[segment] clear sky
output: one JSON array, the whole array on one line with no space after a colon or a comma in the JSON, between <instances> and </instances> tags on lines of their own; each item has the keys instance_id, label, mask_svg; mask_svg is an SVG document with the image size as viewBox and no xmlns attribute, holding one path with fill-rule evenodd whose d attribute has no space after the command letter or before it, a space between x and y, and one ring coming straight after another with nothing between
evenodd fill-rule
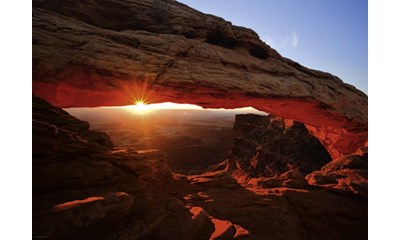
<instances>
[{"instance_id":1,"label":"clear sky","mask_svg":"<svg viewBox=\"0 0 400 240\"><path fill-rule=\"evenodd\" d=\"M256 31L262 40L278 51L282 55L300 63L307 67L328 72L335 75L368 94L368 0L246 0L177 0L202 12L220 16L236 25L248 27Z\"/></svg>"}]
</instances>

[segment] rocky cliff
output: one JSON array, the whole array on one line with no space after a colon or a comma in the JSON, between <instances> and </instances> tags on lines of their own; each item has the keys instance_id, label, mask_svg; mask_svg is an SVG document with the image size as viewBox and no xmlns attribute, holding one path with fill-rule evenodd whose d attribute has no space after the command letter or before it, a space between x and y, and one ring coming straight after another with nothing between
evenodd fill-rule
<instances>
[{"instance_id":1,"label":"rocky cliff","mask_svg":"<svg viewBox=\"0 0 400 240\"><path fill-rule=\"evenodd\" d=\"M238 168L247 178L258 177L270 177L281 174L287 171L297 169L303 174L307 174L320 169L322 166L331 161L329 154L319 140L310 134L304 124L292 120L288 120L278 117L272 115L264 116L252 114L241 114L236 116L235 124L233 129L236 136L229 158L231 168Z\"/></svg>"},{"instance_id":2,"label":"rocky cliff","mask_svg":"<svg viewBox=\"0 0 400 240\"><path fill-rule=\"evenodd\" d=\"M127 0L33 0L33 92L55 105L61 107L120 105L132 104L135 99L144 99L150 102L171 101L181 103L191 103L206 107L219 107L230 108L250 106L269 113L304 123L314 136L319 138L333 158L356 152L367 140L368 113L367 108L367 95L328 73L309 69L289 59L285 58L261 40L255 32L248 28L235 26L221 18L200 12L176 1L148 0L139 1Z\"/></svg>"},{"instance_id":3,"label":"rocky cliff","mask_svg":"<svg viewBox=\"0 0 400 240\"><path fill-rule=\"evenodd\" d=\"M234 225L228 221L221 225L217 224L220 220L211 216L200 207L186 206L178 193L179 187L173 177L161 153L155 151L145 152L137 152L128 148L114 148L107 134L90 130L88 123L77 119L61 109L55 107L40 98L33 97L33 238L60 239L195 239L208 239L212 236L226 235L231 239L251 239L251 235L238 225Z\"/></svg>"},{"instance_id":4,"label":"rocky cliff","mask_svg":"<svg viewBox=\"0 0 400 240\"><path fill-rule=\"evenodd\" d=\"M366 162L357 157L343 159L331 162L320 171L316 171L309 175L307 183L303 175L295 170L286 172L274 179L261 178L253 180L246 185L240 185L224 170L189 176L171 173L162 154L156 151L137 152L129 148L114 148L106 134L92 131L87 123L71 116L61 109L55 107L40 98L33 97L33 238L64 239L172 239L176 240L201 239L365 239L367 234L367 209L366 194L353 194L366 186L365 174Z\"/></svg>"},{"instance_id":5,"label":"rocky cliff","mask_svg":"<svg viewBox=\"0 0 400 240\"><path fill-rule=\"evenodd\" d=\"M224 19L197 11L176 1L162 0L33 0L32 18L33 70L33 103L33 238L57 239L367 239L367 155L365 150L368 132L368 100L365 94L330 74L310 69L282 56L266 44L250 29L233 25ZM253 131L255 139L235 144L235 162L242 171L254 170L254 176L278 176L254 178L243 186L239 184L224 170L189 176L172 173L160 152L138 152L128 148L115 148L106 134L90 130L89 124L71 116L58 107L117 106L131 104L138 98L152 103L166 101L197 104L204 107L217 107L232 108L250 106L275 115L303 123L291 125L279 118L270 118L261 130L236 125L236 129L247 128L241 134L242 139L253 138L245 133ZM334 160L317 170L317 160L302 162L303 156L298 152L287 153L284 148L266 148L261 141L265 136L256 136L257 132L270 133L285 141L304 137L291 132L292 127L305 134L306 130L319 139ZM272 156L279 164L271 166L260 160ZM317 142L306 136L304 148ZM292 164L298 167L287 172L281 172ZM312 152L310 159L316 159L320 152Z\"/></svg>"},{"instance_id":6,"label":"rocky cliff","mask_svg":"<svg viewBox=\"0 0 400 240\"><path fill-rule=\"evenodd\" d=\"M368 147L363 147L357 154L340 157L332 160L322 144L312 135L302 123L277 117L272 115L264 116L252 114L238 114L233 128L236 138L227 162L227 170L240 182L267 188L284 187L290 187L308 189L312 186L326 187L330 190L342 190L346 192L352 192L357 195L367 197L368 191Z\"/></svg>"}]
</instances>

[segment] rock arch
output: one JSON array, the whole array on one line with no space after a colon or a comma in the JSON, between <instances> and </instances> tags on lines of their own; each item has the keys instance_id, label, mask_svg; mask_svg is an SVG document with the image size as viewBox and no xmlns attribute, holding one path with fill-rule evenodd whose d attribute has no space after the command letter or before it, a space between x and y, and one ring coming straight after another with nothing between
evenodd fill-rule
<instances>
[{"instance_id":1,"label":"rock arch","mask_svg":"<svg viewBox=\"0 0 400 240\"><path fill-rule=\"evenodd\" d=\"M152 102L171 101L181 103L191 103L206 107L217 107L232 108L248 106L286 118L295 120L305 123L310 132L320 139L333 158L353 153L366 144L368 128L368 99L365 94L331 74L306 68L295 62L284 57L260 40L257 34L250 29L235 26L221 18L199 12L175 1L156 1L152 0L136 1L119 1L113 0L95 1L89 0L75 1L33 0L33 94L40 96L58 107L112 106L132 104L134 98L144 98Z\"/></svg>"}]
</instances>

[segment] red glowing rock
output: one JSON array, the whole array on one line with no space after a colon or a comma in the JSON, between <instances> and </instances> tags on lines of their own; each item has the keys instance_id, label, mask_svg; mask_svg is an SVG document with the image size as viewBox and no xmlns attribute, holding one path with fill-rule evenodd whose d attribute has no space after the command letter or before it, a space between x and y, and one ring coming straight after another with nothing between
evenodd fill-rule
<instances>
[{"instance_id":1,"label":"red glowing rock","mask_svg":"<svg viewBox=\"0 0 400 240\"><path fill-rule=\"evenodd\" d=\"M309 69L281 55L259 39L258 35L250 29L236 26L220 18L196 11L176 1L117 1L113 0L97 1L68 1L33 0L33 93L60 107L70 107L124 105L132 104L135 98L143 98L151 102L173 101L179 103L191 103L206 107L217 107L232 108L250 106L275 115L305 123L310 131L321 140L333 158L356 152L367 140L368 115L367 104L367 95L328 73Z\"/></svg>"}]
</instances>

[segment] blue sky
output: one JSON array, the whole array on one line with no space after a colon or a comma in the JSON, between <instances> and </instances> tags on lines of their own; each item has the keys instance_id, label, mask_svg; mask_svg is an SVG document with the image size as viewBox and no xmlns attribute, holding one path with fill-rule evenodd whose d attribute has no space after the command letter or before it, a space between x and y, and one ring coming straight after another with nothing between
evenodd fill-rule
<instances>
[{"instance_id":1,"label":"blue sky","mask_svg":"<svg viewBox=\"0 0 400 240\"><path fill-rule=\"evenodd\" d=\"M248 27L256 31L262 39L281 54L307 67L328 72L339 77L344 81L353 85L368 94L368 0L246 0L177 0L203 12L208 13L222 17L236 25Z\"/></svg>"}]
</instances>

